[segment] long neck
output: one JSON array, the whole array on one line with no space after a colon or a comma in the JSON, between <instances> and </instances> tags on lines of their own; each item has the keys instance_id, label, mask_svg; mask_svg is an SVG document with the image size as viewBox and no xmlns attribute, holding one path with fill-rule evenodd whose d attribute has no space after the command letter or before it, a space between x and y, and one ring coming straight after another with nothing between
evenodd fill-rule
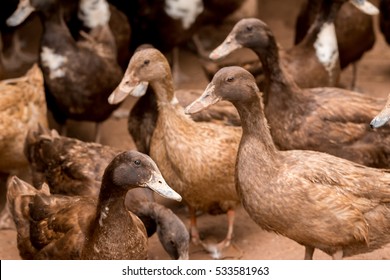
<instances>
[{"instance_id":1,"label":"long neck","mask_svg":"<svg viewBox=\"0 0 390 280\"><path fill-rule=\"evenodd\" d=\"M265 76L264 89L264 94L265 104L267 104L269 99L273 97L279 99L279 96L272 96L271 92L277 92L293 97L294 95L291 91L298 88L292 77L285 71L280 59L277 45L274 37L270 35L269 39L269 43L266 49L253 47L253 50L257 55L262 63Z\"/></svg>"},{"instance_id":2,"label":"long neck","mask_svg":"<svg viewBox=\"0 0 390 280\"><path fill-rule=\"evenodd\" d=\"M314 1L316 4L315 10L317 11L316 17L307 34L303 40L301 44L306 45L312 45L315 41L324 23L329 23L334 22L338 12L340 10L342 3L341 1L323 0L321 5L319 5L318 1Z\"/></svg>"},{"instance_id":3,"label":"long neck","mask_svg":"<svg viewBox=\"0 0 390 280\"><path fill-rule=\"evenodd\" d=\"M270 132L267 121L265 117L263 109L262 101L258 93L257 95L250 99L245 101L233 102L240 116L242 128L243 129L242 138L240 146L245 145L246 141L250 140L250 142L255 141L256 143L256 149L263 151L265 151L266 155L272 157L276 155L277 151L272 138Z\"/></svg>"},{"instance_id":4,"label":"long neck","mask_svg":"<svg viewBox=\"0 0 390 280\"><path fill-rule=\"evenodd\" d=\"M44 31L42 39L42 46L51 46L60 49L70 44L75 46L75 42L67 26L64 21L61 9L60 7L54 7L48 11L39 13L40 17L42 21Z\"/></svg>"},{"instance_id":5,"label":"long neck","mask_svg":"<svg viewBox=\"0 0 390 280\"><path fill-rule=\"evenodd\" d=\"M175 102L174 89L173 80L172 82L172 77L169 71L168 70L167 76L162 79L151 81L150 84L154 91L156 95L157 99L157 103L161 105L166 103L170 103Z\"/></svg>"}]
</instances>

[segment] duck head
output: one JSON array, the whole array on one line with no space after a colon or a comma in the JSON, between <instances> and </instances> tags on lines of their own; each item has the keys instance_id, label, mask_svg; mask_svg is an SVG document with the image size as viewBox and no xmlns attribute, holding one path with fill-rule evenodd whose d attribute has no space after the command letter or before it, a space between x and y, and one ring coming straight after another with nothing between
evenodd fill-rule
<instances>
[{"instance_id":1,"label":"duck head","mask_svg":"<svg viewBox=\"0 0 390 280\"><path fill-rule=\"evenodd\" d=\"M137 97L144 95L149 84L154 81L161 80L171 80L171 71L168 62L163 54L155 48L151 48L144 48L135 52L128 65L127 69L121 82L109 97L107 101L111 104L116 104L124 100L129 95Z\"/></svg>"},{"instance_id":2,"label":"duck head","mask_svg":"<svg viewBox=\"0 0 390 280\"><path fill-rule=\"evenodd\" d=\"M214 60L222 58L226 56L236 50L244 47L249 48L258 48L263 49L268 47L269 43L269 39L272 35L271 31L267 25L262 21L256 18L247 18L239 21L235 25L222 44L212 51L209 57Z\"/></svg>"},{"instance_id":3,"label":"duck head","mask_svg":"<svg viewBox=\"0 0 390 280\"><path fill-rule=\"evenodd\" d=\"M238 101L243 102L250 101L255 94L259 91L254 78L252 74L243 68L237 66L223 67L215 74L211 82L209 83L204 92L200 97L185 108L185 114L193 114L205 109L221 100L225 100L234 103Z\"/></svg>"},{"instance_id":4,"label":"duck head","mask_svg":"<svg viewBox=\"0 0 390 280\"><path fill-rule=\"evenodd\" d=\"M101 194L102 195L108 187L115 188L117 192L121 192L138 187L145 187L154 191L164 197L176 200L181 202L181 196L168 186L156 164L150 157L137 151L126 151L116 156L107 167L103 176L103 180ZM109 192L115 192L115 190L110 189Z\"/></svg>"},{"instance_id":5,"label":"duck head","mask_svg":"<svg viewBox=\"0 0 390 280\"><path fill-rule=\"evenodd\" d=\"M8 26L17 26L26 20L28 16L35 11L39 11L45 14L50 15L53 11L59 7L59 3L58 0L20 0L18 5L16 9L12 15L5 21Z\"/></svg>"}]
</instances>

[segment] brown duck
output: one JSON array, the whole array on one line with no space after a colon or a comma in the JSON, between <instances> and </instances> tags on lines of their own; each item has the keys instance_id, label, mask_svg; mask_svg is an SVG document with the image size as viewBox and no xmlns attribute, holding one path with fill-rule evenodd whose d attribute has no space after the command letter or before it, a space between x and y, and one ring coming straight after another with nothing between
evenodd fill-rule
<instances>
[{"instance_id":1,"label":"brown duck","mask_svg":"<svg viewBox=\"0 0 390 280\"><path fill-rule=\"evenodd\" d=\"M38 190L14 176L10 183L7 198L18 232L18 247L21 257L25 259L147 259L147 237L144 225L138 217L125 208L124 199L128 190L139 187L149 188L168 198L180 200L180 196L167 185L155 163L148 156L135 151L128 151L117 155L107 167L104 173L100 193L98 199L81 196L73 196L51 195L47 185Z\"/></svg>"},{"instance_id":2,"label":"brown duck","mask_svg":"<svg viewBox=\"0 0 390 280\"><path fill-rule=\"evenodd\" d=\"M319 249L335 258L345 257L375 250L390 242L390 171L366 167L325 153L301 150L279 151L273 142L263 108L262 99L254 78L249 72L239 67L228 67L220 70L215 76L201 97L185 109L187 113L197 112L221 100L231 101L238 111L241 119L243 130L241 141L239 145L235 174L237 189L244 207L252 219L265 230L272 231L294 240L305 247L305 259L312 259L315 248Z\"/></svg>"},{"instance_id":3,"label":"brown duck","mask_svg":"<svg viewBox=\"0 0 390 280\"><path fill-rule=\"evenodd\" d=\"M264 94L269 97L265 103L265 113L270 126L273 139L278 148L282 150L299 149L305 149L326 152L367 166L384 168L390 166L390 132L386 129L376 132L372 131L369 126L372 117L380 112L385 101L355 92L338 88L326 87L307 89L300 89L280 62L278 50L273 34L267 25L258 19L250 18L238 22L222 44L211 53L210 57L215 59L225 56L237 48L248 47L255 51L262 63L265 73L265 81Z\"/></svg>"},{"instance_id":4,"label":"brown duck","mask_svg":"<svg viewBox=\"0 0 390 280\"><path fill-rule=\"evenodd\" d=\"M225 239L216 246L212 245L207 246L201 242L207 250L215 252L214 257L220 257L221 250L230 244L233 232L234 210L239 203L234 184L234 163L242 128L209 123L195 122L183 113L183 108L178 102L175 96L170 68L166 59L161 52L153 48L148 48L135 53L131 59L126 73L117 89L110 95L110 101L115 102L116 98L131 93L138 92L137 88L147 82L153 89L157 98L158 116L155 130L151 139L150 150L150 156L155 160L167 181L181 196L190 209L191 223L190 231L192 240L196 243L200 241L196 223L196 211L198 210L214 214L228 213L228 231Z\"/></svg>"}]
</instances>

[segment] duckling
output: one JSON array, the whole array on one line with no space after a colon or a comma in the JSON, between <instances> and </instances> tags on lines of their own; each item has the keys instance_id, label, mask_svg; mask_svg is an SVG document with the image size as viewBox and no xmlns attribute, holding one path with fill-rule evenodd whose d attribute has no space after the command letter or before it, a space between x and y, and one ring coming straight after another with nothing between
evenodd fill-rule
<instances>
[{"instance_id":1,"label":"duckling","mask_svg":"<svg viewBox=\"0 0 390 280\"><path fill-rule=\"evenodd\" d=\"M76 139L61 136L54 130L50 131L40 126L35 129L30 129L26 138L24 151L32 169L33 185L39 189L43 182L49 184L51 193L74 196L85 196L91 198L98 199L100 188L105 167L109 164L112 159L122 151L109 146L105 146L97 143L84 142ZM152 236L157 230L161 244L166 244L164 247L168 252L176 252L176 255L170 254L172 258L179 256L184 259L188 256L188 239L186 245L185 238L188 234L183 223L175 214L166 210L159 210L165 207L155 201L152 190L141 188L136 188L128 191L125 198L125 207L140 218L146 229L148 237ZM166 238L171 238L171 242L167 244ZM155 211L160 211L162 215L157 215ZM163 232L161 228L166 228ZM158 233L162 231L162 235Z\"/></svg>"},{"instance_id":2,"label":"duckling","mask_svg":"<svg viewBox=\"0 0 390 280\"><path fill-rule=\"evenodd\" d=\"M99 198L95 199L83 196L71 196L51 195L47 185L43 185L40 191L15 177L11 180L7 197L18 231L18 248L22 258L43 259L147 259L147 238L145 229L141 221L132 213L125 208L124 199L128 190L139 187L149 188L165 197L181 201L181 197L167 185L155 163L148 156L135 151L126 151L116 156L104 171Z\"/></svg>"},{"instance_id":3,"label":"duckling","mask_svg":"<svg viewBox=\"0 0 390 280\"><path fill-rule=\"evenodd\" d=\"M156 95L158 112L157 123L150 142L150 155L155 160L168 183L182 196L190 211L190 229L191 239L195 244L199 243L209 252L216 251L214 257L220 257L222 250L230 245L233 233L234 209L239 205L239 199L235 191L234 178L234 167L235 157L241 132L240 127L225 126L212 123L195 122L185 115L175 96L170 68L167 60L161 52L153 48L146 48L135 53L131 59L126 73L117 89L113 92L108 101L115 102L117 98L121 99L125 94L134 94L138 87L146 83L150 84ZM206 244L200 240L196 224L196 210L216 214L228 213L228 231L225 239L218 244Z\"/></svg>"},{"instance_id":4,"label":"duckling","mask_svg":"<svg viewBox=\"0 0 390 280\"><path fill-rule=\"evenodd\" d=\"M118 106L107 104L107 97L120 81L122 71L117 62L115 42L108 24L110 15L107 3L103 0L99 0L93 9L81 9L85 16L84 20L91 19L90 26L94 28L89 33L86 40L75 42L63 20L61 5L58 0L45 1L41 0L28 0L21 2L16 11L7 20L8 25L17 26L32 12L36 10L43 23L43 33L41 41L40 66L43 72L45 80L46 96L48 107L53 114L54 118L64 129L61 133L65 134L65 124L67 119L82 121L92 121L97 123L95 141L100 142L100 123L108 118ZM82 2L90 3L86 0ZM95 17L97 12L99 16Z\"/></svg>"},{"instance_id":5,"label":"duckling","mask_svg":"<svg viewBox=\"0 0 390 280\"><path fill-rule=\"evenodd\" d=\"M267 98L265 105L265 113L271 128L271 133L275 143L280 150L301 149L315 150L328 153L371 167L385 168L390 166L390 160L389 131L382 130L374 132L369 127L370 120L383 108L384 100L344 89L328 87L323 87L307 89L301 89L293 80L280 61L277 47L274 36L268 26L258 19L248 18L238 22L222 44L211 53L210 57L214 59L225 56L235 49L242 47L250 47L257 55L261 61L265 72L265 82L264 93Z\"/></svg>"},{"instance_id":6,"label":"duckling","mask_svg":"<svg viewBox=\"0 0 390 280\"><path fill-rule=\"evenodd\" d=\"M389 121L390 117L390 94L389 94L385 105L383 109L374 117L370 123L370 127L373 128L378 128L384 125Z\"/></svg>"},{"instance_id":7,"label":"duckling","mask_svg":"<svg viewBox=\"0 0 390 280\"><path fill-rule=\"evenodd\" d=\"M379 10L380 8L380 15L379 19L380 29L387 43L390 44L390 1L388 0L381 0Z\"/></svg>"},{"instance_id":8,"label":"duckling","mask_svg":"<svg viewBox=\"0 0 390 280\"><path fill-rule=\"evenodd\" d=\"M364 54L372 49L376 40L373 19L373 15L378 14L379 10L370 3L366 2L362 5L353 0L351 1L340 1L343 2L335 20L335 28L340 59L340 65L341 69L345 69L348 65L352 64L353 76L352 74L351 88L354 89L356 85L357 75L357 64ZM296 21L295 30L295 39L294 43L297 44L302 41L309 28L320 8L320 4L323 0L318 0L314 1L304 1ZM363 6L364 11L360 10Z\"/></svg>"},{"instance_id":9,"label":"duckling","mask_svg":"<svg viewBox=\"0 0 390 280\"><path fill-rule=\"evenodd\" d=\"M233 66L221 69L206 88L204 94L185 109L186 113L197 112L221 100L228 100L236 107L240 115L243 129L242 137L239 146L235 171L236 185L243 206L253 220L262 228L285 236L305 246L305 259L312 259L315 248L321 250L336 259L375 250L390 242L390 170L381 170L363 166L325 153L301 150L279 151L273 142L263 108L262 97L254 78L250 73L242 68Z\"/></svg>"}]
</instances>

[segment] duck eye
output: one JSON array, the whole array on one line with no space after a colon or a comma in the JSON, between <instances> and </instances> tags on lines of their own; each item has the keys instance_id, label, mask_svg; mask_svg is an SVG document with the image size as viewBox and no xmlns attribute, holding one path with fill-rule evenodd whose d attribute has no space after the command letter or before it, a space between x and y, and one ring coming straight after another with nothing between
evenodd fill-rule
<instances>
[{"instance_id":1,"label":"duck eye","mask_svg":"<svg viewBox=\"0 0 390 280\"><path fill-rule=\"evenodd\" d=\"M144 65L148 65L150 62L150 60L148 59L146 60L144 60Z\"/></svg>"},{"instance_id":2,"label":"duck eye","mask_svg":"<svg viewBox=\"0 0 390 280\"><path fill-rule=\"evenodd\" d=\"M136 160L135 159L134 164L139 166L141 163L141 161L140 160Z\"/></svg>"},{"instance_id":3,"label":"duck eye","mask_svg":"<svg viewBox=\"0 0 390 280\"><path fill-rule=\"evenodd\" d=\"M247 31L252 31L253 27L252 26L248 26L246 27Z\"/></svg>"},{"instance_id":4,"label":"duck eye","mask_svg":"<svg viewBox=\"0 0 390 280\"><path fill-rule=\"evenodd\" d=\"M234 77L229 77L225 80L228 82L233 82L234 81Z\"/></svg>"}]
</instances>

